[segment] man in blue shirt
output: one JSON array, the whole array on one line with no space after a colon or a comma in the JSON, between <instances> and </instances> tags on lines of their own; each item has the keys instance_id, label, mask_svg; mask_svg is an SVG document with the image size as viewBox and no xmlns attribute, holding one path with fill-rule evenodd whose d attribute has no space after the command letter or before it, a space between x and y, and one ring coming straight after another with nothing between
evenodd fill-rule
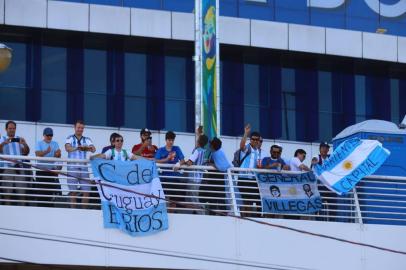
<instances>
[{"instance_id":1,"label":"man in blue shirt","mask_svg":"<svg viewBox=\"0 0 406 270\"><path fill-rule=\"evenodd\" d=\"M55 170L59 169L55 162L49 161L38 161L38 168L43 169L36 172L36 184L37 188L42 189L37 191L37 194L44 195L46 196L42 197L38 197L38 201L46 203L39 204L37 206L52 206L48 203L53 200L55 195L61 195L60 186L58 178L58 174L49 170ZM53 130L48 127L43 130L43 140L37 142L35 152L36 157L61 158L61 151L59 147L58 143L52 140L53 136Z\"/></svg>"},{"instance_id":2,"label":"man in blue shirt","mask_svg":"<svg viewBox=\"0 0 406 270\"><path fill-rule=\"evenodd\" d=\"M158 149L155 155L156 162L159 163L172 164L178 166L185 164L184 156L180 148L180 147L174 145L176 134L172 131L168 131L165 136L166 145ZM164 168L160 176L163 188L168 199L175 201L184 201L185 191L185 185L179 184L182 180L179 178L180 173L176 172L171 168ZM173 203L170 203L169 206L171 209L167 209L171 211L177 206ZM181 196L184 198L174 197L174 196ZM174 190L166 190L168 189L176 189Z\"/></svg>"},{"instance_id":3,"label":"man in blue shirt","mask_svg":"<svg viewBox=\"0 0 406 270\"><path fill-rule=\"evenodd\" d=\"M200 195L205 203L209 203L209 208L213 210L217 210L224 211L229 210L226 204L231 204L230 198L228 198L229 191L229 186L225 179L227 179L227 174L223 175L218 173L212 173L210 171L205 174L203 182L205 185L201 187ZM211 153L209 159L209 164L215 167L219 171L225 173L232 165L228 160L222 148L222 142L219 138L215 137L210 141L210 147Z\"/></svg>"},{"instance_id":4,"label":"man in blue shirt","mask_svg":"<svg viewBox=\"0 0 406 270\"><path fill-rule=\"evenodd\" d=\"M262 168L268 169L272 169L280 171L281 170L289 170L289 167L281 157L282 152L282 148L280 145L276 144L271 146L270 151L271 156L263 158L261 164Z\"/></svg>"}]
</instances>

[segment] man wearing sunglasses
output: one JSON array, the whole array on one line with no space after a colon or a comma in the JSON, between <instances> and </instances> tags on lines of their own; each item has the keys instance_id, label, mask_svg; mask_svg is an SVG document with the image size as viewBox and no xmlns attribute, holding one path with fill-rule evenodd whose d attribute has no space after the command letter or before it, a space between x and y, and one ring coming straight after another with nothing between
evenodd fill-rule
<instances>
[{"instance_id":1,"label":"man wearing sunglasses","mask_svg":"<svg viewBox=\"0 0 406 270\"><path fill-rule=\"evenodd\" d=\"M240 194L242 199L239 205L241 211L243 211L242 215L249 216L254 216L254 215L247 213L252 211L255 212L261 209L261 203L259 194L258 185L256 181L254 173L250 172L242 172L238 177L238 185ZM250 124L246 124L244 131L244 135L240 142L240 168L257 168L260 163L260 153L259 149L261 138L260 133L255 131L251 133L251 128ZM249 134L250 136L250 142L246 144Z\"/></svg>"},{"instance_id":2,"label":"man wearing sunglasses","mask_svg":"<svg viewBox=\"0 0 406 270\"><path fill-rule=\"evenodd\" d=\"M37 194L46 195L51 195L49 196L39 197L37 201L43 202L49 202L53 200L55 195L60 195L60 186L58 178L56 173L49 171L58 169L54 162L48 161L40 161L38 166L41 170L36 172L36 186L40 189ZM35 155L38 157L61 158L61 151L57 142L53 141L53 130L48 127L43 130L43 140L37 142L35 151ZM42 204L38 204L38 206L53 206L48 203L44 203Z\"/></svg>"},{"instance_id":3,"label":"man wearing sunglasses","mask_svg":"<svg viewBox=\"0 0 406 270\"><path fill-rule=\"evenodd\" d=\"M132 154L132 153L125 149L123 149L123 137L119 134L117 134L113 142L113 148L108 150L104 153L95 155L90 157L91 160L97 158L101 158L109 160L125 161L137 159L136 155Z\"/></svg>"},{"instance_id":4,"label":"man wearing sunglasses","mask_svg":"<svg viewBox=\"0 0 406 270\"><path fill-rule=\"evenodd\" d=\"M270 151L271 156L270 157L266 157L262 159L262 164L261 164L263 168L268 169L281 170L281 169L285 170L289 170L289 166L287 166L285 162L281 157L282 151L282 147L276 144L271 146Z\"/></svg>"},{"instance_id":5,"label":"man wearing sunglasses","mask_svg":"<svg viewBox=\"0 0 406 270\"><path fill-rule=\"evenodd\" d=\"M148 159L154 159L156 153L158 149L158 147L157 146L152 144L152 139L151 132L148 128L144 128L140 131L141 143L134 145L132 149L132 153L135 155L141 156Z\"/></svg>"}]
</instances>

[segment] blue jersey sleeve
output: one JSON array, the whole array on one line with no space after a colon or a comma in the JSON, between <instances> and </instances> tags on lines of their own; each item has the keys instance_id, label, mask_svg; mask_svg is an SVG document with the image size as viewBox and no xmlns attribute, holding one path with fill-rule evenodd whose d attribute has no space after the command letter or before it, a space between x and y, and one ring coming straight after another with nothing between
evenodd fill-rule
<instances>
[{"instance_id":1,"label":"blue jersey sleeve","mask_svg":"<svg viewBox=\"0 0 406 270\"><path fill-rule=\"evenodd\" d=\"M183 152L181 151L180 147L176 147L176 154L179 160L183 160L184 158Z\"/></svg>"},{"instance_id":2,"label":"blue jersey sleeve","mask_svg":"<svg viewBox=\"0 0 406 270\"><path fill-rule=\"evenodd\" d=\"M162 159L162 153L161 148L159 148L156 153L155 155L155 159L159 160Z\"/></svg>"}]
</instances>

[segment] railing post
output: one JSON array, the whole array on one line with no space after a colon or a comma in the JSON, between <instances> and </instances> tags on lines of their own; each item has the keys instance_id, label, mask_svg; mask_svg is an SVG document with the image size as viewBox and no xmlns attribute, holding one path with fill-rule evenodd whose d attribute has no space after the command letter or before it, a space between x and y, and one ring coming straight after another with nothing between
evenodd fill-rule
<instances>
[{"instance_id":1,"label":"railing post","mask_svg":"<svg viewBox=\"0 0 406 270\"><path fill-rule=\"evenodd\" d=\"M362 215L359 202L358 197L357 190L356 192L356 187L354 187L353 190L353 195L355 203L356 211L358 218L358 223L362 225L363 225Z\"/></svg>"},{"instance_id":2,"label":"railing post","mask_svg":"<svg viewBox=\"0 0 406 270\"><path fill-rule=\"evenodd\" d=\"M237 216L240 216L240 213L238 209L237 204L235 193L234 191L235 191L232 174L231 172L231 168L230 167L227 171L227 176L229 184L231 198L232 208L233 214Z\"/></svg>"}]
</instances>

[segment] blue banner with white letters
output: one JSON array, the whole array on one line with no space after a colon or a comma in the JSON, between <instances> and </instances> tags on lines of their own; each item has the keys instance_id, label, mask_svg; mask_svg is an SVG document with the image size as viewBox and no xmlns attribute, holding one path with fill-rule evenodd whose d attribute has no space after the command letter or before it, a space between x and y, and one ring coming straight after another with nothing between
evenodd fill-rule
<instances>
[{"instance_id":1,"label":"blue banner with white letters","mask_svg":"<svg viewBox=\"0 0 406 270\"><path fill-rule=\"evenodd\" d=\"M165 197L158 175L157 168L155 162L147 160L138 160L129 162L121 161L113 161L100 159L92 160L92 166L94 175L98 183L97 187L101 198L104 223L104 228L118 228L122 231L132 236L143 236L159 232L168 229L168 220Z\"/></svg>"},{"instance_id":2,"label":"blue banner with white letters","mask_svg":"<svg viewBox=\"0 0 406 270\"><path fill-rule=\"evenodd\" d=\"M270 173L256 173L262 204L262 212L281 214L307 214L314 213L322 209L322 201L317 186L317 180L312 172L296 174L284 174L268 172Z\"/></svg>"}]
</instances>

